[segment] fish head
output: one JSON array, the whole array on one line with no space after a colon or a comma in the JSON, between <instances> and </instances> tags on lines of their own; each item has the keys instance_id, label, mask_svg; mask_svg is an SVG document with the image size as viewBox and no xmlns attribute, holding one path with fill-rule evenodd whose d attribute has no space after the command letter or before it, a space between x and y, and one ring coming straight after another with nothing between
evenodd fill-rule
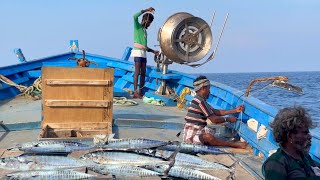
<instances>
[{"instance_id":1,"label":"fish head","mask_svg":"<svg viewBox=\"0 0 320 180\"><path fill-rule=\"evenodd\" d=\"M162 165L145 165L142 167L149 170L156 171L157 172L162 171L163 167L162 169Z\"/></svg>"},{"instance_id":2,"label":"fish head","mask_svg":"<svg viewBox=\"0 0 320 180\"><path fill-rule=\"evenodd\" d=\"M0 161L0 166L2 166L2 167L6 165L7 163L6 159L5 158L1 158Z\"/></svg>"},{"instance_id":3,"label":"fish head","mask_svg":"<svg viewBox=\"0 0 320 180\"><path fill-rule=\"evenodd\" d=\"M8 157L6 158L1 158L0 161L0 167L6 169L16 169L16 167L19 167L20 162L18 161L16 157Z\"/></svg>"},{"instance_id":4,"label":"fish head","mask_svg":"<svg viewBox=\"0 0 320 180\"><path fill-rule=\"evenodd\" d=\"M93 153L89 153L82 155L80 158L80 159L85 160L92 159L90 160L95 159L97 158L97 154Z\"/></svg>"},{"instance_id":5,"label":"fish head","mask_svg":"<svg viewBox=\"0 0 320 180\"><path fill-rule=\"evenodd\" d=\"M7 149L9 151L14 150L12 151L17 151L22 150L22 145L20 144L16 144L15 146Z\"/></svg>"}]
</instances>

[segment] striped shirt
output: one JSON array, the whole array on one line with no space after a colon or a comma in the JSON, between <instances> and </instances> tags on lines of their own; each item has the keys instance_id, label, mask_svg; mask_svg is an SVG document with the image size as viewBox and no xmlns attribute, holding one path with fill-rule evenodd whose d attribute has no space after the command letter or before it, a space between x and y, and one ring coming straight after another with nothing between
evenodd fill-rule
<instances>
[{"instance_id":1,"label":"striped shirt","mask_svg":"<svg viewBox=\"0 0 320 180\"><path fill-rule=\"evenodd\" d=\"M314 171L313 170L316 166L314 161L311 159L310 155L303 156L303 160L298 160L289 155L284 149L280 147L279 149L266 160L262 167L262 172L266 180L273 180L294 179L320 179L320 176L316 176Z\"/></svg>"},{"instance_id":2,"label":"striped shirt","mask_svg":"<svg viewBox=\"0 0 320 180\"><path fill-rule=\"evenodd\" d=\"M211 107L206 101L205 99L197 95L196 95L191 102L191 104L188 109L187 115L185 117L185 121L188 123L190 123L198 125L207 125L207 121L206 123L207 118L213 114L215 114L214 113Z\"/></svg>"}]
</instances>

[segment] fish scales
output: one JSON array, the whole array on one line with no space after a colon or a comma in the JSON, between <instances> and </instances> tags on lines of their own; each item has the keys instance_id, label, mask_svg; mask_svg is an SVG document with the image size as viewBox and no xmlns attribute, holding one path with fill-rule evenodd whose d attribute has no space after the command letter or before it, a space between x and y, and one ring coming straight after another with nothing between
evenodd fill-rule
<instances>
[{"instance_id":1,"label":"fish scales","mask_svg":"<svg viewBox=\"0 0 320 180\"><path fill-rule=\"evenodd\" d=\"M158 164L165 163L167 162L162 159L158 158L139 154L137 153L132 152L116 151L94 151L96 152L91 152L86 154L80 157L82 158L79 159L86 160L91 160L94 162L101 164L130 164L135 165L154 164Z\"/></svg>"},{"instance_id":2,"label":"fish scales","mask_svg":"<svg viewBox=\"0 0 320 180\"><path fill-rule=\"evenodd\" d=\"M102 146L103 148L126 149L139 149L152 148L167 145L168 143L169 142L165 142L156 140L147 139L139 138L137 139L114 139L108 140L107 144Z\"/></svg>"},{"instance_id":3,"label":"fish scales","mask_svg":"<svg viewBox=\"0 0 320 180\"><path fill-rule=\"evenodd\" d=\"M209 169L220 170L225 170L229 172L232 172L233 170L222 164L213 162L207 161L199 157L193 155L182 153L177 153L176 157L175 158L175 165L180 166L192 168L194 168L198 170L205 170ZM151 155L155 155L155 156L160 158L169 159L172 154L175 152L171 151L161 150L152 151L146 150L142 150L138 152Z\"/></svg>"},{"instance_id":4,"label":"fish scales","mask_svg":"<svg viewBox=\"0 0 320 180\"><path fill-rule=\"evenodd\" d=\"M7 178L5 179L22 179L20 180L29 179L37 179L42 180L46 179L46 180L65 179L89 179L95 177L95 175L88 174L76 171L68 170L50 170L46 171L27 171L12 173L6 175Z\"/></svg>"},{"instance_id":5,"label":"fish scales","mask_svg":"<svg viewBox=\"0 0 320 180\"><path fill-rule=\"evenodd\" d=\"M89 145L78 142L66 141L36 141L34 142L29 142L18 145L12 148L7 149L10 150L18 150L30 153L47 153L51 152L62 153L68 153L76 151L87 150L93 149L95 147Z\"/></svg>"},{"instance_id":6,"label":"fish scales","mask_svg":"<svg viewBox=\"0 0 320 180\"><path fill-rule=\"evenodd\" d=\"M168 173L169 176L187 179L212 180L221 180L218 178L213 176L195 169L188 168L174 165L170 170ZM166 165L148 165L150 166L145 166L145 168L158 172L163 174L166 169L170 166Z\"/></svg>"},{"instance_id":7,"label":"fish scales","mask_svg":"<svg viewBox=\"0 0 320 180\"><path fill-rule=\"evenodd\" d=\"M46 155L39 155L23 154L23 155L15 157L11 157L3 158L0 159L0 167L7 169L20 170L48 170L55 169L70 168L87 167L91 165L93 165L93 163L86 162L79 159L64 156Z\"/></svg>"},{"instance_id":8,"label":"fish scales","mask_svg":"<svg viewBox=\"0 0 320 180\"><path fill-rule=\"evenodd\" d=\"M198 145L194 144L182 143L173 143L175 144L171 144L164 146L160 147L157 149L165 150L174 151L178 148L180 148L179 152L186 153L190 153L211 154L229 154L231 153L225 152L213 146Z\"/></svg>"},{"instance_id":9,"label":"fish scales","mask_svg":"<svg viewBox=\"0 0 320 180\"><path fill-rule=\"evenodd\" d=\"M157 176L160 174L158 173L153 171L138 167L134 166L122 165L96 165L98 166L90 167L89 169L97 173L105 175L109 174L119 176L133 176L146 177Z\"/></svg>"}]
</instances>

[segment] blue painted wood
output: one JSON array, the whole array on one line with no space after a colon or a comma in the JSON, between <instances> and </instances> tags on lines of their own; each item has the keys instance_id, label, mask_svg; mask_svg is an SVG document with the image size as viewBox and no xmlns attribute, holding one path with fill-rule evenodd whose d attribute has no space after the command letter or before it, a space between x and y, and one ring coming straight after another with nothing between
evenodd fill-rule
<instances>
[{"instance_id":1,"label":"blue painted wood","mask_svg":"<svg viewBox=\"0 0 320 180\"><path fill-rule=\"evenodd\" d=\"M4 67L0 67L0 74L7 76L9 75L27 71L32 70L38 69L42 67L42 63L45 62L58 62L62 60L68 59L68 58L73 56L73 53L64 53L66 54L62 54L48 57L37 60L28 61L28 62L22 64L18 64Z\"/></svg>"},{"instance_id":2,"label":"blue painted wood","mask_svg":"<svg viewBox=\"0 0 320 180\"><path fill-rule=\"evenodd\" d=\"M14 48L14 53L15 53L20 62L24 63L27 62L27 61L24 55L23 54L21 49L20 48L16 48L15 50Z\"/></svg>"},{"instance_id":3,"label":"blue painted wood","mask_svg":"<svg viewBox=\"0 0 320 180\"><path fill-rule=\"evenodd\" d=\"M194 79L186 77L187 76L183 76L178 82L178 84L186 86L190 88L191 89L193 89L193 83Z\"/></svg>"},{"instance_id":4,"label":"blue painted wood","mask_svg":"<svg viewBox=\"0 0 320 180\"><path fill-rule=\"evenodd\" d=\"M127 47L125 50L121 59L126 60L124 61L128 61L130 57L132 49L131 47Z\"/></svg>"},{"instance_id":5,"label":"blue painted wood","mask_svg":"<svg viewBox=\"0 0 320 180\"><path fill-rule=\"evenodd\" d=\"M21 84L26 82L30 80L29 79L28 77L23 77L18 79L12 80L11 78L11 81L15 82L17 84ZM2 84L2 89L1 87L0 92L5 89L8 88L16 88L12 86L4 83L0 83Z\"/></svg>"},{"instance_id":6,"label":"blue painted wood","mask_svg":"<svg viewBox=\"0 0 320 180\"><path fill-rule=\"evenodd\" d=\"M70 45L70 51L73 52L79 52L79 44L78 40L71 40L69 41Z\"/></svg>"},{"instance_id":7,"label":"blue painted wood","mask_svg":"<svg viewBox=\"0 0 320 180\"><path fill-rule=\"evenodd\" d=\"M134 65L130 64L123 64L119 65L119 63L115 62L109 62L108 61L107 66L121 69L132 72L136 71L135 70Z\"/></svg>"},{"instance_id":8,"label":"blue painted wood","mask_svg":"<svg viewBox=\"0 0 320 180\"><path fill-rule=\"evenodd\" d=\"M241 128L240 133L243 138L248 141L250 145L257 149L255 153L259 151L267 155L269 150L278 147L272 136L272 133L268 133L267 138L259 141L256 138L256 133L249 129L244 123L250 118L253 118L259 121L259 124L263 124L270 130L269 122L272 122L278 110L275 108L253 97L244 97L244 93L238 90L217 82L211 82L211 94L209 97L208 101L214 108L221 109L230 109L244 103L245 105L245 111L241 116L244 126ZM43 66L54 66L75 67L76 65L75 61L69 61L68 57L82 57L82 53L69 53L48 57L38 60L27 62L27 63L10 66L0 68L0 74L1 74L16 80L22 80L18 83L31 83L32 80L41 74L40 69ZM133 62L126 61L114 58L87 53L85 58L96 62L99 64L99 68L111 67L116 69L115 76L114 86L122 91L122 88L128 88L133 89L133 81L134 67ZM169 71L169 75L163 76L155 71L156 67L147 66L146 83L146 90L148 93L152 93L160 86L156 84L156 78L161 79L161 78L166 79L168 84L175 89L178 95L184 87L189 87L192 91L193 87L193 81L196 77L192 75L188 75L177 71ZM313 145L310 151L312 156L319 158L320 136L319 130L312 131L313 141ZM8 87L3 89L4 84L0 84L0 99L6 99L14 96L19 93L16 88ZM192 96L187 95L185 99L187 100L187 104L192 100ZM235 116L239 117L241 115L238 114Z\"/></svg>"},{"instance_id":9,"label":"blue painted wood","mask_svg":"<svg viewBox=\"0 0 320 180\"><path fill-rule=\"evenodd\" d=\"M125 91L122 89L115 87L114 88L114 95L112 96L117 97L124 97L129 98L130 95L129 94L127 91Z\"/></svg>"},{"instance_id":10,"label":"blue painted wood","mask_svg":"<svg viewBox=\"0 0 320 180\"><path fill-rule=\"evenodd\" d=\"M41 76L41 70L30 70L32 71L27 71L23 73L23 77L24 76L31 78L39 78L37 77Z\"/></svg>"},{"instance_id":11,"label":"blue painted wood","mask_svg":"<svg viewBox=\"0 0 320 180\"><path fill-rule=\"evenodd\" d=\"M116 68L114 72L114 76L117 77L121 77L126 74L127 71Z\"/></svg>"},{"instance_id":12,"label":"blue painted wood","mask_svg":"<svg viewBox=\"0 0 320 180\"><path fill-rule=\"evenodd\" d=\"M121 78L119 79L118 79L114 85L116 87L122 89L128 86L127 85L127 84L131 84L131 83Z\"/></svg>"},{"instance_id":13,"label":"blue painted wood","mask_svg":"<svg viewBox=\"0 0 320 180\"><path fill-rule=\"evenodd\" d=\"M163 73L162 75L162 72L153 71L149 74L147 75L154 78L156 78L166 80L167 80L171 79L169 80L176 79L181 79L181 75L173 74L174 73L169 73L164 75Z\"/></svg>"},{"instance_id":14,"label":"blue painted wood","mask_svg":"<svg viewBox=\"0 0 320 180\"><path fill-rule=\"evenodd\" d=\"M273 150L278 148L277 146L273 144L269 141L265 139L257 140L256 136L256 132L255 132L249 128L246 124L239 122L237 122L236 125L236 129L239 133L241 137L245 140L252 146L257 149L264 154L265 157L268 157L270 149L271 150Z\"/></svg>"},{"instance_id":15,"label":"blue painted wood","mask_svg":"<svg viewBox=\"0 0 320 180\"><path fill-rule=\"evenodd\" d=\"M145 82L145 87L146 87L154 91L155 91L160 87L160 83L159 85L154 84L156 83L151 83L147 82L146 84Z\"/></svg>"}]
</instances>

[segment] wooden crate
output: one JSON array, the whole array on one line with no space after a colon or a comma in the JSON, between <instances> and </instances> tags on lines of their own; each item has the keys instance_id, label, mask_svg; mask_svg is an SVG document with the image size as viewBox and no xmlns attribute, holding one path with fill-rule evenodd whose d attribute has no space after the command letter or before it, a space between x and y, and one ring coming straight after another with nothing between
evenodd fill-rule
<instances>
[{"instance_id":1,"label":"wooden crate","mask_svg":"<svg viewBox=\"0 0 320 180\"><path fill-rule=\"evenodd\" d=\"M42 67L42 117L41 132L38 139L82 139L93 138L94 135L103 134L112 134L112 117L113 87L114 69L86 68L72 68L50 67Z\"/></svg>"}]
</instances>

